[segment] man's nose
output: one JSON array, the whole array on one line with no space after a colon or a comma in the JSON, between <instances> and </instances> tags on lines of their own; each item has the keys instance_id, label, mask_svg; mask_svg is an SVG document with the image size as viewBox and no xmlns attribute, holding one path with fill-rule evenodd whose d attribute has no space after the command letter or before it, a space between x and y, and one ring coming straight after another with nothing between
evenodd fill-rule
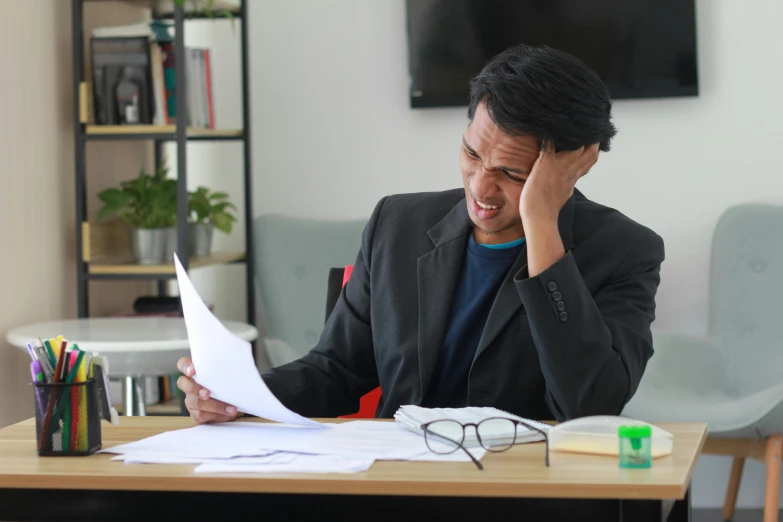
<instances>
[{"instance_id":1,"label":"man's nose","mask_svg":"<svg viewBox=\"0 0 783 522\"><path fill-rule=\"evenodd\" d=\"M487 169L483 166L480 166L477 171L472 180L471 187L473 194L479 197L485 197L490 196L496 193L498 189L496 182L496 173Z\"/></svg>"}]
</instances>

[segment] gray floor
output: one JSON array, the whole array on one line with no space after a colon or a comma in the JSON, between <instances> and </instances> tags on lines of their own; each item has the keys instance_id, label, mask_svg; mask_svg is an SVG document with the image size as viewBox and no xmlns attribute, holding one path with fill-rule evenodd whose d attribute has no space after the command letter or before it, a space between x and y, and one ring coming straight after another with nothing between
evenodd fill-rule
<instances>
[{"instance_id":1,"label":"gray floor","mask_svg":"<svg viewBox=\"0 0 783 522\"><path fill-rule=\"evenodd\" d=\"M692 522L722 522L721 509L694 509L692 513ZM743 510L739 508L731 522L761 522L763 519L763 512L761 509ZM782 510L779 519L783 521L783 512Z\"/></svg>"}]
</instances>

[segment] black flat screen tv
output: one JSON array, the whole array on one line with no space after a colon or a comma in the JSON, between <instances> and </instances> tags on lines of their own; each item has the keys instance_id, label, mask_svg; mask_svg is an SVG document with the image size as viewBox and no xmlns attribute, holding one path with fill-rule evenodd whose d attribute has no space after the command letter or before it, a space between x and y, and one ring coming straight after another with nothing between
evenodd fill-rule
<instances>
[{"instance_id":1,"label":"black flat screen tv","mask_svg":"<svg viewBox=\"0 0 783 522\"><path fill-rule=\"evenodd\" d=\"M467 104L470 79L477 74L490 58L510 46L518 44L546 45L574 54L599 74L606 84L613 99L698 96L695 0L406 0L411 107L463 106Z\"/></svg>"}]
</instances>

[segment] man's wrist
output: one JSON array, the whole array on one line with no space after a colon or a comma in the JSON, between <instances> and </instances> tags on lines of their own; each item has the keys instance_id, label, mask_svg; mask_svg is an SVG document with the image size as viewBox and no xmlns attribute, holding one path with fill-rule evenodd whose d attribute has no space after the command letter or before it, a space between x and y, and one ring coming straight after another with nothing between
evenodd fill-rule
<instances>
[{"instance_id":1,"label":"man's wrist","mask_svg":"<svg viewBox=\"0 0 783 522\"><path fill-rule=\"evenodd\" d=\"M522 224L527 228L529 226L542 227L548 224L557 226L559 215L559 211L552 211L549 209L524 209L521 213Z\"/></svg>"},{"instance_id":2,"label":"man's wrist","mask_svg":"<svg viewBox=\"0 0 783 522\"><path fill-rule=\"evenodd\" d=\"M549 218L545 219L523 221L527 245L528 259L528 271L529 277L535 277L555 263L565 255L565 248L561 239L558 224L556 219Z\"/></svg>"},{"instance_id":3,"label":"man's wrist","mask_svg":"<svg viewBox=\"0 0 783 522\"><path fill-rule=\"evenodd\" d=\"M542 232L546 233L550 232L554 229L559 231L558 224L558 220L559 214L541 211L533 211L529 212L526 212L521 215L522 221L526 236L530 236L531 233Z\"/></svg>"}]
</instances>

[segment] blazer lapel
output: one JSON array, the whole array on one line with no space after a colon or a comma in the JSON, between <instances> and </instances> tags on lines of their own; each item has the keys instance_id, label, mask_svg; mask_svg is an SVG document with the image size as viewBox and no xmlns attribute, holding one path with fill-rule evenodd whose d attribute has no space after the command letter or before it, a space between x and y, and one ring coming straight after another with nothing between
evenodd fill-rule
<instances>
[{"instance_id":1,"label":"blazer lapel","mask_svg":"<svg viewBox=\"0 0 783 522\"><path fill-rule=\"evenodd\" d=\"M465 202L462 198L436 226L429 230L428 234L434 245L434 249L418 258L417 263L418 298L418 356L421 390L421 401L425 398L442 345L448 323L453 298L464 260L468 237L472 229Z\"/></svg>"},{"instance_id":2,"label":"blazer lapel","mask_svg":"<svg viewBox=\"0 0 783 522\"><path fill-rule=\"evenodd\" d=\"M505 277L499 289L491 308L474 357L474 361L500 333L506 324L521 307L522 303L513 280L516 273L527 265L527 245L525 244L510 270Z\"/></svg>"},{"instance_id":3,"label":"blazer lapel","mask_svg":"<svg viewBox=\"0 0 783 522\"><path fill-rule=\"evenodd\" d=\"M521 300L513 280L516 274L527 266L527 245L526 242L518 257L515 261L511 269L504 279L494 301L474 357L474 362L489 345L501 332L507 323L522 306ZM561 238L567 251L573 248L573 234L574 194L560 211L558 222Z\"/></svg>"}]
</instances>

